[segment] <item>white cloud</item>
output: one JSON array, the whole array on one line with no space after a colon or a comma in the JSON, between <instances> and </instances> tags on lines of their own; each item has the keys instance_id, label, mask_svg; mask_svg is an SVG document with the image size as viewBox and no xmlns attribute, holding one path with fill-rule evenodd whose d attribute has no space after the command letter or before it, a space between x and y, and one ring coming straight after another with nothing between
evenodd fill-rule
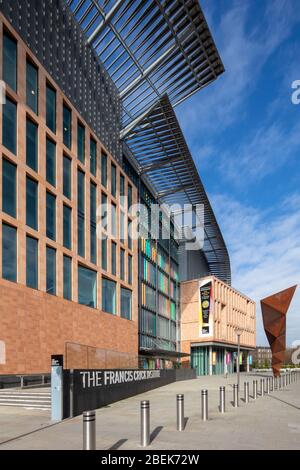
<instances>
[{"instance_id":1,"label":"white cloud","mask_svg":"<svg viewBox=\"0 0 300 470\"><path fill-rule=\"evenodd\" d=\"M212 200L229 249L232 267L233 286L253 299L257 302L257 344L267 344L261 320L260 299L298 283L300 279L300 194L294 194L284 200L279 212L265 212L243 205L230 197L222 195L215 195ZM300 340L300 286L296 293L287 317L287 338L288 344L295 340Z\"/></svg>"}]
</instances>

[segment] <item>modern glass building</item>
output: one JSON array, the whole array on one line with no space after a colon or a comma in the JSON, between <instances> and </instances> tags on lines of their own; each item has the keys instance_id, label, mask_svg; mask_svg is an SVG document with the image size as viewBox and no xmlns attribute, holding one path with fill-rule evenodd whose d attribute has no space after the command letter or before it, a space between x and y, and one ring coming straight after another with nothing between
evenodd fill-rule
<instances>
[{"instance_id":1,"label":"modern glass building","mask_svg":"<svg viewBox=\"0 0 300 470\"><path fill-rule=\"evenodd\" d=\"M2 131L1 150L2 179L1 214L2 245L1 258L1 312L9 299L13 312L10 326L3 316L2 340L6 345L7 360L0 370L9 373L40 372L49 368L49 356L54 353L71 354L70 364L115 366L170 367L181 358L181 315L180 282L211 273L230 285L231 280L229 256L222 235L175 114L175 107L215 80L225 71L198 0L143 1L133 0L0 0L2 79L6 85L6 103L2 108L0 127ZM195 256L200 262L193 266L184 250L185 241L176 235L178 228L175 220L171 220L169 240L161 235L168 223L162 213L156 220L157 237L153 237L149 211L152 203L204 206L204 243ZM142 203L141 236L137 241L132 236L134 216L129 209L135 203ZM39 333L25 342L15 335L17 324L23 325L20 331L24 337L30 329ZM113 361L101 364L100 351L108 351ZM86 351L90 351L91 363L80 362ZM109 214L98 213L108 202L110 206ZM25 312L30 311L25 322L18 313ZM13 351L16 341L20 344L18 351Z\"/></svg>"}]
</instances>

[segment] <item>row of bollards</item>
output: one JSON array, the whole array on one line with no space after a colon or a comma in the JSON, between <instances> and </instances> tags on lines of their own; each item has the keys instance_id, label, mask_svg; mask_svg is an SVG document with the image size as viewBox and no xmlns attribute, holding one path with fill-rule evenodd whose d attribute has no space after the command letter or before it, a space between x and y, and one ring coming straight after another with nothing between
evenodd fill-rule
<instances>
[{"instance_id":1,"label":"row of bollards","mask_svg":"<svg viewBox=\"0 0 300 470\"><path fill-rule=\"evenodd\" d=\"M260 395L262 398L265 394L270 394L271 391L279 390L292 383L296 382L300 375L299 371L293 371L277 377L260 378ZM96 415L95 411L85 411L83 414L83 450L96 450ZM142 447L147 447L150 443L150 402L148 400L140 402L140 443ZM179 393L176 397L177 431L184 431L185 422L184 409L184 395ZM201 416L203 421L208 421L208 390L205 389L201 391ZM225 386L221 386L219 390L219 410L222 414L226 412L226 394ZM233 408L239 407L239 389L238 384L233 384ZM249 382L244 382L244 402L248 404L250 399L249 390ZM255 401L258 397L258 381L253 379L253 398Z\"/></svg>"}]
</instances>

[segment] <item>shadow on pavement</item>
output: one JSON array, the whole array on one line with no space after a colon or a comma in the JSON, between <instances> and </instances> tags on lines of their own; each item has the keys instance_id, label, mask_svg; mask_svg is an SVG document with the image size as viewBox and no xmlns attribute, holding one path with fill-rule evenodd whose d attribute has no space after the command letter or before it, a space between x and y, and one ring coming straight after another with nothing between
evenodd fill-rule
<instances>
[{"instance_id":1,"label":"shadow on pavement","mask_svg":"<svg viewBox=\"0 0 300 470\"><path fill-rule=\"evenodd\" d=\"M157 427L153 430L153 431L150 436L150 444L155 439L162 430L163 428L163 426L159 426Z\"/></svg>"},{"instance_id":2,"label":"shadow on pavement","mask_svg":"<svg viewBox=\"0 0 300 470\"><path fill-rule=\"evenodd\" d=\"M118 441L109 448L108 450L117 450L126 442L127 442L128 439L121 439Z\"/></svg>"}]
</instances>

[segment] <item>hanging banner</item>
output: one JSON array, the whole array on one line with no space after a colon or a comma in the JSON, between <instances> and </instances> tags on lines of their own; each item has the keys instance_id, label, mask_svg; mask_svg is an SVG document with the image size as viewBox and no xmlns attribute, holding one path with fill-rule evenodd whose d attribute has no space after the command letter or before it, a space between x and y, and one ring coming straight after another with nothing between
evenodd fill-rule
<instances>
[{"instance_id":1,"label":"hanging banner","mask_svg":"<svg viewBox=\"0 0 300 470\"><path fill-rule=\"evenodd\" d=\"M216 352L212 352L212 364L215 365L217 364L217 354Z\"/></svg>"},{"instance_id":2,"label":"hanging banner","mask_svg":"<svg viewBox=\"0 0 300 470\"><path fill-rule=\"evenodd\" d=\"M212 281L201 281L199 289L199 301L200 305L199 314L199 337L203 337L212 336L213 332L213 312Z\"/></svg>"}]
</instances>

